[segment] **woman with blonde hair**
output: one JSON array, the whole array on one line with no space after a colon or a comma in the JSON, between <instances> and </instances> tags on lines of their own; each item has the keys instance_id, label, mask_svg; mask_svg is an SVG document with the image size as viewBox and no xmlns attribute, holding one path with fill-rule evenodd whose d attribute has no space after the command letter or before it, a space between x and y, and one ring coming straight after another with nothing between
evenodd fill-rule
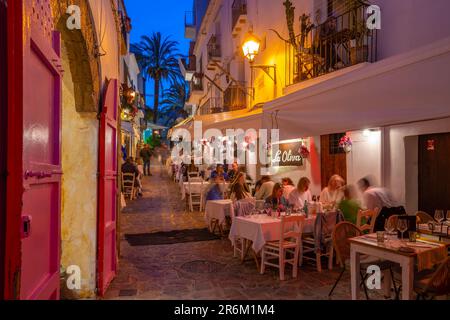
<instances>
[{"instance_id":1,"label":"woman with blonde hair","mask_svg":"<svg viewBox=\"0 0 450 320\"><path fill-rule=\"evenodd\" d=\"M311 183L309 179L306 177L302 177L299 181L297 185L297 188L292 191L289 196L288 200L289 204L295 208L295 209L299 209L304 207L305 201L310 202L312 202L312 197L311 193L309 189Z\"/></svg>"},{"instance_id":2,"label":"woman with blonde hair","mask_svg":"<svg viewBox=\"0 0 450 320\"><path fill-rule=\"evenodd\" d=\"M320 196L320 200L325 206L329 206L336 207L341 202L344 197L344 193L343 190L345 186L345 180L341 176L337 175L333 175L330 179L328 185L322 192Z\"/></svg>"}]
</instances>

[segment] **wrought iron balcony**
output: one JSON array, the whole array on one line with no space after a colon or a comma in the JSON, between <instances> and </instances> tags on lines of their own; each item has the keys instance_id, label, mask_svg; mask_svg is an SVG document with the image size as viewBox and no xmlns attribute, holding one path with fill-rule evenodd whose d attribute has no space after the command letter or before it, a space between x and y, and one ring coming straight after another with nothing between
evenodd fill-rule
<instances>
[{"instance_id":1,"label":"wrought iron balcony","mask_svg":"<svg viewBox=\"0 0 450 320\"><path fill-rule=\"evenodd\" d=\"M247 105L248 88L246 88L244 83L237 85L230 85L224 92L223 97L212 97L207 100L204 104L202 104L198 110L198 114L201 115L215 114L219 113L228 112L246 109Z\"/></svg>"},{"instance_id":2,"label":"wrought iron balcony","mask_svg":"<svg viewBox=\"0 0 450 320\"><path fill-rule=\"evenodd\" d=\"M224 95L224 100L223 104L224 108L224 112L246 109L247 106L248 88L245 87L245 83L241 83L238 85L231 85L225 90Z\"/></svg>"},{"instance_id":3,"label":"wrought iron balcony","mask_svg":"<svg viewBox=\"0 0 450 320\"><path fill-rule=\"evenodd\" d=\"M300 35L290 42L286 42L286 84L290 85L311 79L334 72L341 69L366 62L375 62L377 59L377 30L371 30L367 28L366 23L368 17L366 5L361 5L339 16L328 18L326 22L320 25L304 29Z\"/></svg>"},{"instance_id":4,"label":"wrought iron balcony","mask_svg":"<svg viewBox=\"0 0 450 320\"><path fill-rule=\"evenodd\" d=\"M212 35L209 40L207 44L208 65L208 70L215 70L215 63L219 62L221 60L222 54L221 50L220 37L216 35Z\"/></svg>"},{"instance_id":5,"label":"wrought iron balcony","mask_svg":"<svg viewBox=\"0 0 450 320\"><path fill-rule=\"evenodd\" d=\"M223 103L222 98L218 97L211 97L203 104L202 104L198 110L198 114L200 115L204 115L215 114L224 112L223 109Z\"/></svg>"},{"instance_id":6,"label":"wrought iron balcony","mask_svg":"<svg viewBox=\"0 0 450 320\"><path fill-rule=\"evenodd\" d=\"M247 0L234 0L234 1L232 5L232 33L233 37L236 37L241 31L247 22Z\"/></svg>"}]
</instances>

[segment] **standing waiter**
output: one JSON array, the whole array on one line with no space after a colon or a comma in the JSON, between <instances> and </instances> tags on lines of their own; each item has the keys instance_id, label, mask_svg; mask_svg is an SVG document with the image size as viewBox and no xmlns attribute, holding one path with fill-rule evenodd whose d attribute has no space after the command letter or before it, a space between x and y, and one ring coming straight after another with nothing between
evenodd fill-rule
<instances>
[{"instance_id":1,"label":"standing waiter","mask_svg":"<svg viewBox=\"0 0 450 320\"><path fill-rule=\"evenodd\" d=\"M147 144L146 143L144 147L140 152L140 156L142 159L144 163L144 175L152 176L150 169L150 162L152 154L152 152L149 145Z\"/></svg>"}]
</instances>

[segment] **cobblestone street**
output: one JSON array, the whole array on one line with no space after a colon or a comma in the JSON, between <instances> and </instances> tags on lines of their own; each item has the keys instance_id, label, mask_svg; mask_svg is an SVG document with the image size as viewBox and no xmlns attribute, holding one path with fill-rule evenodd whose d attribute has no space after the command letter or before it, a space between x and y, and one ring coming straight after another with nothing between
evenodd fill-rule
<instances>
[{"instance_id":1,"label":"cobblestone street","mask_svg":"<svg viewBox=\"0 0 450 320\"><path fill-rule=\"evenodd\" d=\"M151 233L161 231L207 228L202 213L187 213L182 202L178 186L167 177L160 175L156 166L153 170L153 176L144 180L144 197L129 204L122 213L120 222L121 230L121 247L119 267L119 273L106 295L106 299L239 299L247 300L268 299L298 299L307 300L328 299L328 293L339 273L338 267L332 272L325 270L321 273L316 272L315 267L311 265L304 266L300 270L298 279L292 279L288 271L287 281L279 281L277 269L268 268L265 275L260 275L253 260L241 264L240 260L233 257L231 242L227 239L211 241L183 243L170 245L160 245L131 247L125 239L124 234ZM346 274L333 295L333 299L350 299L350 291L349 274ZM379 297L378 292L371 292L371 298Z\"/></svg>"}]
</instances>

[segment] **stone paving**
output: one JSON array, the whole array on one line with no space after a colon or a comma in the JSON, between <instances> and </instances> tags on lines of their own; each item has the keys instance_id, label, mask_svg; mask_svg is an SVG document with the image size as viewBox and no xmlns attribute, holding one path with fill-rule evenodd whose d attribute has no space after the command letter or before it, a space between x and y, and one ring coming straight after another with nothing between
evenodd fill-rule
<instances>
[{"instance_id":1,"label":"stone paving","mask_svg":"<svg viewBox=\"0 0 450 320\"><path fill-rule=\"evenodd\" d=\"M186 229L207 228L201 212L187 213L181 197L179 187L166 176L161 176L156 168L152 168L154 176L144 179L144 197L132 202L124 209L120 219L121 238L120 245L121 250L118 275L111 285L104 299L155 299L176 300L180 299L193 300L197 299L264 300L292 300L296 299L307 300L319 300L328 299L328 293L339 273L339 267L332 271L325 270L321 273L317 272L314 266L304 266L300 270L298 279L292 279L288 268L286 281L279 281L277 269L267 268L266 274L260 275L254 261L250 260L242 264L239 259L233 257L233 251L230 241L226 239L201 242L184 243L169 245L130 247L123 234L133 234ZM333 296L334 300L350 299L350 291L349 274L345 274ZM372 299L382 298L380 292L372 291L370 293Z\"/></svg>"}]
</instances>

